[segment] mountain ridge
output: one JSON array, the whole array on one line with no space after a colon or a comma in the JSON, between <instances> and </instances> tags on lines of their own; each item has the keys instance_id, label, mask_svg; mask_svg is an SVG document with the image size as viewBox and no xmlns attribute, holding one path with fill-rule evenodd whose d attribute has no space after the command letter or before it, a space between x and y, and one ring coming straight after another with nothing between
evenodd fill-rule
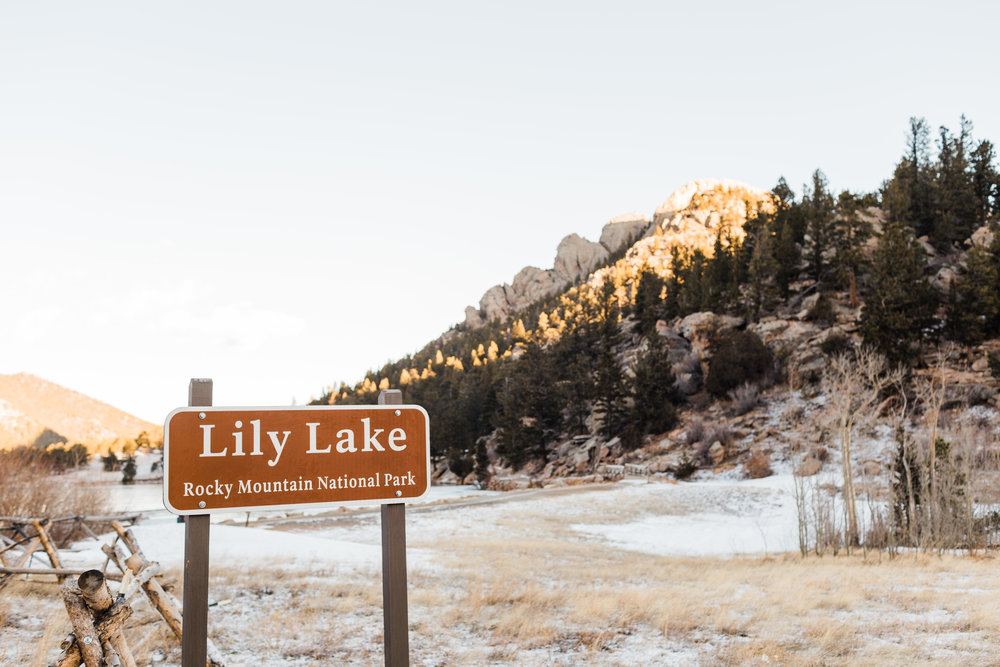
<instances>
[{"instance_id":1,"label":"mountain ridge","mask_svg":"<svg viewBox=\"0 0 1000 667\"><path fill-rule=\"evenodd\" d=\"M0 375L0 449L7 449L23 445L30 445L46 428L68 439L69 444L79 442L95 450L101 443L120 438L133 438L144 431L155 437L161 427L141 419L87 395L25 372L9 375Z\"/></svg>"}]
</instances>

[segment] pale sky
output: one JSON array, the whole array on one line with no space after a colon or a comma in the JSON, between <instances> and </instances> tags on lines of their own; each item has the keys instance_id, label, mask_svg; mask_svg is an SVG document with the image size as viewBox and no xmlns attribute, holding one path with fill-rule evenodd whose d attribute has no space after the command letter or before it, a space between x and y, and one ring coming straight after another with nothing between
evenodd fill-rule
<instances>
[{"instance_id":1,"label":"pale sky","mask_svg":"<svg viewBox=\"0 0 1000 667\"><path fill-rule=\"evenodd\" d=\"M596 241L605 222L630 210L649 215L674 190L694 178L733 178L768 190L782 174L799 195L813 168L823 168L834 189L875 190L902 154L910 115L956 129L962 112L975 122L975 136L1000 143L999 9L996 2L559 2L199 2L3 2L0 8L0 373L30 372L159 423L185 401L189 377L213 377L216 405L282 405L306 401L341 379L354 384L367 370L415 351L463 318L464 308L527 264L550 268L560 238L574 232Z\"/></svg>"}]
</instances>

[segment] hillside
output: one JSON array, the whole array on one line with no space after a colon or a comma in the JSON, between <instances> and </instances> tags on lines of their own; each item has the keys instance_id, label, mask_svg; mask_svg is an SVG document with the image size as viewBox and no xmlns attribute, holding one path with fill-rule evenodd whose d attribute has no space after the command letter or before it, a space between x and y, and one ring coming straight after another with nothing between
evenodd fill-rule
<instances>
[{"instance_id":1,"label":"hillside","mask_svg":"<svg viewBox=\"0 0 1000 667\"><path fill-rule=\"evenodd\" d=\"M7 449L21 445L31 445L46 428L67 439L69 444L82 443L92 448L105 441L120 438L135 438L142 430L154 437L162 427L152 424L85 395L27 373L0 376L0 449Z\"/></svg>"},{"instance_id":2,"label":"hillside","mask_svg":"<svg viewBox=\"0 0 1000 667\"><path fill-rule=\"evenodd\" d=\"M424 405L431 416L431 442L439 477L501 486L514 477L529 485L561 476L612 471L631 462L680 477L700 468L746 467L753 459L762 474L765 456L787 459L800 437L774 437L774 433L810 431L809 439L828 449L838 444L822 421L835 363L844 353L848 362L867 349L885 361L885 376L899 374L893 400L905 406L907 429L918 429L929 405L955 410L998 405L997 378L1000 373L1000 182L990 141L974 141L965 118L959 137L942 128L938 157L931 159L924 121L912 119L910 145L879 192L835 194L819 169L798 198L783 178L769 191L726 180L697 180L676 190L649 216L633 213L609 221L597 242L570 233L558 246L552 268L525 267L509 282L489 288L461 322L416 354L373 370L357 384L327 388L316 403L373 403L380 388L400 387L406 401ZM940 390L935 401L917 396L932 375ZM791 422L774 416L788 403ZM713 422L721 433L700 433ZM768 416L754 416L770 404Z\"/></svg>"}]
</instances>

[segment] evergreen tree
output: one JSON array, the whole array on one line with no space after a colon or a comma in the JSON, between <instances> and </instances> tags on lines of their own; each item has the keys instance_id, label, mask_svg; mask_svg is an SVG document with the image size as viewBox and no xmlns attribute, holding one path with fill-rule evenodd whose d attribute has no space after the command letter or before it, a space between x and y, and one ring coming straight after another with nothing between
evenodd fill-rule
<instances>
[{"instance_id":1,"label":"evergreen tree","mask_svg":"<svg viewBox=\"0 0 1000 667\"><path fill-rule=\"evenodd\" d=\"M994 165L995 155L994 147L991 142L984 140L977 145L970 158L972 173L972 187L975 204L975 223L978 227L984 224L1000 211L1000 177Z\"/></svg>"},{"instance_id":2,"label":"evergreen tree","mask_svg":"<svg viewBox=\"0 0 1000 667\"><path fill-rule=\"evenodd\" d=\"M825 255L833 247L834 225L834 200L828 189L827 177L818 169L813 172L811 190L807 185L803 205L808 232L807 255L807 273L821 287L830 279L830 270Z\"/></svg>"},{"instance_id":3,"label":"evergreen tree","mask_svg":"<svg viewBox=\"0 0 1000 667\"><path fill-rule=\"evenodd\" d=\"M633 378L630 383L630 392L633 400L632 419L641 433L660 433L671 428L676 421L674 378L667 348L659 334L654 333L646 337L646 348L636 359Z\"/></svg>"},{"instance_id":4,"label":"evergreen tree","mask_svg":"<svg viewBox=\"0 0 1000 667\"><path fill-rule=\"evenodd\" d=\"M791 283L798 279L800 271L801 253L800 244L804 239L806 224L802 206L796 204L794 194L782 176L771 192L775 209L768 222L774 233L773 253L776 264L775 280L779 294L782 299L787 299Z\"/></svg>"},{"instance_id":5,"label":"evergreen tree","mask_svg":"<svg viewBox=\"0 0 1000 667\"><path fill-rule=\"evenodd\" d=\"M969 155L972 151L971 123L962 115L959 136L954 138L945 126L939 127L939 151L936 186L938 211L935 221L933 237L938 246L945 247L953 242L966 239L974 230L973 226L976 222L977 204L973 181L973 175L969 167Z\"/></svg>"},{"instance_id":6,"label":"evergreen tree","mask_svg":"<svg viewBox=\"0 0 1000 667\"><path fill-rule=\"evenodd\" d=\"M618 361L616 348L622 340L618 319L619 313L614 293L616 288L611 280L606 280L599 293L598 304L598 311L601 315L600 326L600 342L596 365L595 384L595 406L601 414L600 434L608 440L618 433L624 427L627 414L626 389L621 367Z\"/></svg>"},{"instance_id":7,"label":"evergreen tree","mask_svg":"<svg viewBox=\"0 0 1000 667\"><path fill-rule=\"evenodd\" d=\"M594 396L594 380L593 373L598 352L597 323L589 323L588 325L575 327L569 334L564 336L553 348L555 368L559 370L559 374L556 388L563 405L563 428L566 432L580 434L587 432L586 421L590 414Z\"/></svg>"},{"instance_id":8,"label":"evergreen tree","mask_svg":"<svg viewBox=\"0 0 1000 667\"><path fill-rule=\"evenodd\" d=\"M965 272L954 284L949 295L947 318L947 331L951 339L967 344L976 344L1000 332L1000 256L988 247L976 243L968 252ZM994 233L1000 233L1000 229L996 229Z\"/></svg>"},{"instance_id":9,"label":"evergreen tree","mask_svg":"<svg viewBox=\"0 0 1000 667\"><path fill-rule=\"evenodd\" d=\"M870 238L873 232L871 224L863 220L858 214L859 204L858 197L845 190L838 197L834 229L836 260L836 269L839 284L847 284L851 308L858 307L857 282L858 273L867 262L862 251L866 241Z\"/></svg>"},{"instance_id":10,"label":"evergreen tree","mask_svg":"<svg viewBox=\"0 0 1000 667\"><path fill-rule=\"evenodd\" d=\"M933 236L936 218L935 211L935 189L929 154L929 131L925 118L910 117L906 153L897 166L891 179L883 186L883 202L889 213L890 220L900 223L904 223L913 228L917 236Z\"/></svg>"},{"instance_id":11,"label":"evergreen tree","mask_svg":"<svg viewBox=\"0 0 1000 667\"><path fill-rule=\"evenodd\" d=\"M706 259L702 250L697 248L686 256L677 275L678 280L680 284L677 298L678 306L678 316L683 316L704 310L706 302L705 289L705 271Z\"/></svg>"},{"instance_id":12,"label":"evergreen tree","mask_svg":"<svg viewBox=\"0 0 1000 667\"><path fill-rule=\"evenodd\" d=\"M681 250L680 246L676 245L671 248L671 260L670 265L671 271L666 280L663 292L664 296L662 308L665 319L671 319L680 315L680 295L682 288L681 276L685 271L685 257Z\"/></svg>"},{"instance_id":13,"label":"evergreen tree","mask_svg":"<svg viewBox=\"0 0 1000 667\"><path fill-rule=\"evenodd\" d=\"M722 228L717 231L712 257L706 261L704 288L704 309L716 312L723 312L730 309L738 289L736 261L731 237L724 242Z\"/></svg>"},{"instance_id":14,"label":"evergreen tree","mask_svg":"<svg viewBox=\"0 0 1000 667\"><path fill-rule=\"evenodd\" d=\"M778 267L775 259L773 234L770 228L766 227L760 231L759 235L754 244L753 254L750 260L748 271L748 288L746 294L746 309L748 317L753 321L759 320L761 313L773 307L777 299L777 285L775 279Z\"/></svg>"},{"instance_id":15,"label":"evergreen tree","mask_svg":"<svg viewBox=\"0 0 1000 667\"><path fill-rule=\"evenodd\" d=\"M861 313L860 330L866 344L872 346L893 363L907 363L918 359L921 347L924 342L935 337L935 315L938 304L937 294L923 275L922 250L899 224L889 224L879 241L873 261L869 291Z\"/></svg>"},{"instance_id":16,"label":"evergreen tree","mask_svg":"<svg viewBox=\"0 0 1000 667\"><path fill-rule=\"evenodd\" d=\"M655 329L655 324L660 314L661 295L664 285L664 280L655 272L647 266L643 266L639 273L636 290L634 313L639 325L640 333L647 334Z\"/></svg>"},{"instance_id":17,"label":"evergreen tree","mask_svg":"<svg viewBox=\"0 0 1000 667\"><path fill-rule=\"evenodd\" d=\"M553 389L555 375L550 356L535 343L527 343L523 354L510 365L498 391L498 408L494 425L499 429L499 441L498 452L508 460L512 466L518 467L530 459L544 457L547 443L552 439L561 422L561 402Z\"/></svg>"}]
</instances>

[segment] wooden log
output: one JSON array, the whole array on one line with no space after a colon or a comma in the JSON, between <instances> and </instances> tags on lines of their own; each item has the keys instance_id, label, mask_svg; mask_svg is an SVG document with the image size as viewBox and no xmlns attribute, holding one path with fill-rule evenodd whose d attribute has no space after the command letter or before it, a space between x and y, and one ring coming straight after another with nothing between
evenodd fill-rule
<instances>
[{"instance_id":1,"label":"wooden log","mask_svg":"<svg viewBox=\"0 0 1000 667\"><path fill-rule=\"evenodd\" d=\"M183 642L183 620L179 605L174 597L164 590L155 577L150 577L140 584L151 605L161 616L178 640ZM132 552L131 556L124 558L122 564L139 578L146 567L158 567L156 563L147 561L133 533L116 522L111 524L122 540ZM223 663L217 649L212 642L208 639L206 666L211 667L222 667ZM124 555L120 549L109 549L106 544L102 549L110 556L112 552L120 560Z\"/></svg>"},{"instance_id":2,"label":"wooden log","mask_svg":"<svg viewBox=\"0 0 1000 667\"><path fill-rule=\"evenodd\" d=\"M30 536L24 537L16 541L12 541L9 545L4 547L0 553L9 551L20 545L30 542L37 539L37 536Z\"/></svg>"},{"instance_id":3,"label":"wooden log","mask_svg":"<svg viewBox=\"0 0 1000 667\"><path fill-rule=\"evenodd\" d=\"M78 588L74 582L67 582L60 588L74 633L78 641L74 644L80 653L86 667L103 667L104 653L89 609L81 597Z\"/></svg>"},{"instance_id":4,"label":"wooden log","mask_svg":"<svg viewBox=\"0 0 1000 667\"><path fill-rule=\"evenodd\" d=\"M106 555L109 561L114 563L122 573L129 571L127 566L125 565L126 557L123 550L116 544L110 545L104 544L101 548Z\"/></svg>"},{"instance_id":5,"label":"wooden log","mask_svg":"<svg viewBox=\"0 0 1000 667\"><path fill-rule=\"evenodd\" d=\"M58 552L49 537L41 521L36 520L31 523L36 530L43 548L48 556L51 564L53 568L58 569L62 568L60 560L58 556ZM59 577L61 581L65 577Z\"/></svg>"},{"instance_id":6,"label":"wooden log","mask_svg":"<svg viewBox=\"0 0 1000 667\"><path fill-rule=\"evenodd\" d=\"M81 521L79 525L80 527L87 535L95 540L100 541L100 537L88 526L85 521Z\"/></svg>"},{"instance_id":7,"label":"wooden log","mask_svg":"<svg viewBox=\"0 0 1000 667\"><path fill-rule=\"evenodd\" d=\"M132 608L123 600L119 599L105 613L95 625L96 637L93 643L106 641L114 633L121 632L124 627L125 621L132 615ZM79 645L75 640L64 652L56 662L49 667L79 667L80 663L84 662ZM81 604L86 608L86 604L80 599ZM69 586L72 582L68 582L63 586Z\"/></svg>"},{"instance_id":8,"label":"wooden log","mask_svg":"<svg viewBox=\"0 0 1000 667\"><path fill-rule=\"evenodd\" d=\"M94 611L97 618L111 607L114 601L105 579L104 575L101 571L92 569L81 574L77 582L86 603L90 609ZM110 635L106 643L112 648L116 658L120 659L118 663L126 667L137 667L134 658L122 633L119 631Z\"/></svg>"},{"instance_id":9,"label":"wooden log","mask_svg":"<svg viewBox=\"0 0 1000 667\"><path fill-rule=\"evenodd\" d=\"M40 542L36 535L27 545L21 558L15 563L15 567L25 567L30 561L33 554L40 544ZM12 580L12 575L8 574L0 578L0 591Z\"/></svg>"},{"instance_id":10,"label":"wooden log","mask_svg":"<svg viewBox=\"0 0 1000 667\"><path fill-rule=\"evenodd\" d=\"M113 528L117 533L119 537L125 544L133 555L134 554L141 556L145 559L144 555L133 532L129 529L125 529L119 521L112 521L111 524Z\"/></svg>"},{"instance_id":11,"label":"wooden log","mask_svg":"<svg viewBox=\"0 0 1000 667\"><path fill-rule=\"evenodd\" d=\"M152 563L147 563L138 574L133 575L130 569L122 578L122 584L118 593L127 599L131 599L135 594L142 590L142 586L152 578L159 574L159 564L154 562Z\"/></svg>"},{"instance_id":12,"label":"wooden log","mask_svg":"<svg viewBox=\"0 0 1000 667\"><path fill-rule=\"evenodd\" d=\"M182 638L182 619L180 611L174 604L172 599L162 588L158 581L154 578L150 578L141 586L151 604L163 618L172 632L180 639ZM135 575L139 574L146 565L145 560L136 553L126 559L126 565Z\"/></svg>"}]
</instances>

